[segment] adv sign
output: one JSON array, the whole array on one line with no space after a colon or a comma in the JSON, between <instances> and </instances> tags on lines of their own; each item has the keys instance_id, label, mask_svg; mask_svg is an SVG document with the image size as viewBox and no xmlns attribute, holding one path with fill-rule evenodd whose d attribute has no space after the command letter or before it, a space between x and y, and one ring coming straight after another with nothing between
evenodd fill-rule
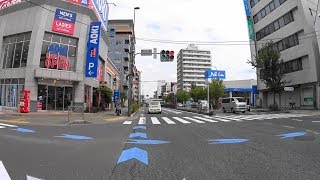
<instances>
[{"instance_id":1,"label":"adv sign","mask_svg":"<svg viewBox=\"0 0 320 180\"><path fill-rule=\"evenodd\" d=\"M226 75L225 71L219 70L207 70L205 73L205 79L222 79L222 80L226 79Z\"/></svg>"},{"instance_id":2,"label":"adv sign","mask_svg":"<svg viewBox=\"0 0 320 180\"><path fill-rule=\"evenodd\" d=\"M89 0L68 0L68 2L71 2L76 4L81 5L88 7L89 5Z\"/></svg>"},{"instance_id":3,"label":"adv sign","mask_svg":"<svg viewBox=\"0 0 320 180\"><path fill-rule=\"evenodd\" d=\"M104 28L107 32L108 17L109 10L109 6L107 0L91 0L91 2L93 6L93 8L100 22L102 22L103 29Z\"/></svg>"},{"instance_id":4,"label":"adv sign","mask_svg":"<svg viewBox=\"0 0 320 180\"><path fill-rule=\"evenodd\" d=\"M0 0L0 10L8 7L22 2L22 0Z\"/></svg>"},{"instance_id":5,"label":"adv sign","mask_svg":"<svg viewBox=\"0 0 320 180\"><path fill-rule=\"evenodd\" d=\"M90 25L89 35L88 40L87 50L86 63L85 76L88 77L92 77L96 78L98 75L99 55L99 46L100 40L101 26L101 22L92 22Z\"/></svg>"},{"instance_id":6,"label":"adv sign","mask_svg":"<svg viewBox=\"0 0 320 180\"><path fill-rule=\"evenodd\" d=\"M76 13L70 12L65 10L57 9L56 8L56 12L52 28L52 31L66 34L73 35L74 33L75 24L76 18Z\"/></svg>"}]
</instances>

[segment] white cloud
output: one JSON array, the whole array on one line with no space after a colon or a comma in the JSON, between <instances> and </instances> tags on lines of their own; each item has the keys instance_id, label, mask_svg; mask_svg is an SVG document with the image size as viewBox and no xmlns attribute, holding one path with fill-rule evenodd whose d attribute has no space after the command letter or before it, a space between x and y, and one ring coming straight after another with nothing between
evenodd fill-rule
<instances>
[{"instance_id":1,"label":"white cloud","mask_svg":"<svg viewBox=\"0 0 320 180\"><path fill-rule=\"evenodd\" d=\"M110 8L109 19L133 19L133 8L137 6L141 9L136 11L136 24L135 29L137 38L163 39L167 40L186 41L208 41L212 42L223 41L248 41L248 33L243 0L232 0L232 2L220 0L129 0L112 0L118 6ZM226 70L228 80L256 78L255 72L246 62L251 59L249 46L241 45L199 45L200 48L212 50L212 55L213 65L220 69ZM136 62L137 68L142 71L142 81L155 81L159 80L176 81L176 62L170 63L160 63L158 59L156 60L151 57L142 57L136 56ZM155 47L159 50L164 49L172 49L177 53L180 49L184 48L188 45L182 44L170 44L142 41L138 39L136 47L138 51L143 48L150 49ZM144 93L151 95L156 89L156 83L143 83Z\"/></svg>"}]
</instances>

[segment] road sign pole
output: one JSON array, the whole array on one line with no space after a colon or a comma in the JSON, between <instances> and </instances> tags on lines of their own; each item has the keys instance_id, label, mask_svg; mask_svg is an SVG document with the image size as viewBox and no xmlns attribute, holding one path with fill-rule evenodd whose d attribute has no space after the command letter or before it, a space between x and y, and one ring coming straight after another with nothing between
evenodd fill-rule
<instances>
[{"instance_id":1,"label":"road sign pole","mask_svg":"<svg viewBox=\"0 0 320 180\"><path fill-rule=\"evenodd\" d=\"M209 116L210 110L210 105L209 92L209 79L207 79L207 102L208 100L207 105L207 112Z\"/></svg>"}]
</instances>

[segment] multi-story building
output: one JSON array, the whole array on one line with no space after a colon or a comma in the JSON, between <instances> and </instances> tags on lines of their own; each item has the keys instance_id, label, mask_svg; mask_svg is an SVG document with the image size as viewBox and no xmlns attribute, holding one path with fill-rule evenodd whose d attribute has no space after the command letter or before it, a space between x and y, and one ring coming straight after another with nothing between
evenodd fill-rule
<instances>
[{"instance_id":1,"label":"multi-story building","mask_svg":"<svg viewBox=\"0 0 320 180\"><path fill-rule=\"evenodd\" d=\"M283 92L280 99L277 95L277 103L284 105L288 98L291 98L295 103L297 107L308 108L319 108L319 84L320 72L319 49L316 34L314 28L318 0L250 0L249 7L251 11L251 18L253 19L256 45L250 46L253 60L264 44L272 40L275 48L279 51L284 62L281 66L281 70L285 72L285 80L289 82L287 86L295 87L293 92ZM273 94L268 90L259 77L257 82L259 93L260 91L259 97L262 101L262 106L266 107L273 104ZM257 69L257 73L260 73L260 69Z\"/></svg>"},{"instance_id":2,"label":"multi-story building","mask_svg":"<svg viewBox=\"0 0 320 180\"><path fill-rule=\"evenodd\" d=\"M138 102L139 101L140 93L140 72L136 69L138 68L134 67L133 72L132 90L132 97L135 102Z\"/></svg>"},{"instance_id":3,"label":"multi-story building","mask_svg":"<svg viewBox=\"0 0 320 180\"><path fill-rule=\"evenodd\" d=\"M129 80L128 82L129 68L129 59L130 39L130 35L134 35L133 24L133 20L109 20L108 23L109 37L110 43L110 47L108 51L108 56L120 72L120 80L121 82L120 91L126 91L128 90L128 86Z\"/></svg>"},{"instance_id":4,"label":"multi-story building","mask_svg":"<svg viewBox=\"0 0 320 180\"><path fill-rule=\"evenodd\" d=\"M177 59L177 69L178 89L188 90L188 92L191 88L191 85L194 84L197 86L201 87L205 87L205 71L211 69L212 64L211 63L211 52L208 50L201 50L196 46L194 44L190 44L186 49L181 49L178 54Z\"/></svg>"},{"instance_id":5,"label":"multi-story building","mask_svg":"<svg viewBox=\"0 0 320 180\"><path fill-rule=\"evenodd\" d=\"M171 83L169 82L165 82L164 85L161 86L161 96L166 96L164 97L168 96L169 93L170 95L171 91Z\"/></svg>"},{"instance_id":6,"label":"multi-story building","mask_svg":"<svg viewBox=\"0 0 320 180\"><path fill-rule=\"evenodd\" d=\"M157 85L157 92L156 90L157 96L156 94L157 98L163 97L162 96L162 86L166 84L166 81L164 80L158 80Z\"/></svg>"},{"instance_id":7,"label":"multi-story building","mask_svg":"<svg viewBox=\"0 0 320 180\"><path fill-rule=\"evenodd\" d=\"M0 7L0 105L8 108L17 109L21 90L30 90L30 111L45 110L67 110L69 105L82 106L84 105L91 106L96 102L94 97L99 97L97 92L100 82L105 80L105 73L107 61L107 55L109 43L108 37L106 32L107 20L99 14L105 13L106 8L89 5L85 2L80 5L64 0L45 1L41 0L33 0L31 4L29 1L12 1L9 7ZM97 56L99 64L94 64L98 69L97 78L89 78L86 71L88 42L91 22L96 22L101 20L102 24L99 51L99 56ZM94 0L90 3L98 3Z\"/></svg>"},{"instance_id":8,"label":"multi-story building","mask_svg":"<svg viewBox=\"0 0 320 180\"><path fill-rule=\"evenodd\" d=\"M171 93L176 94L177 90L177 82L171 82Z\"/></svg>"}]
</instances>

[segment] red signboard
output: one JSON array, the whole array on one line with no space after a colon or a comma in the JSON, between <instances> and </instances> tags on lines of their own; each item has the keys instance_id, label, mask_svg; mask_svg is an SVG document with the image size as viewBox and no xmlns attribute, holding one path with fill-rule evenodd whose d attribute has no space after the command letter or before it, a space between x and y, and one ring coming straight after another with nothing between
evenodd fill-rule
<instances>
[{"instance_id":1,"label":"red signboard","mask_svg":"<svg viewBox=\"0 0 320 180\"><path fill-rule=\"evenodd\" d=\"M74 33L75 24L73 23L68 22L59 20L54 20L53 24L52 31L58 32L66 34L73 35Z\"/></svg>"},{"instance_id":2,"label":"red signboard","mask_svg":"<svg viewBox=\"0 0 320 180\"><path fill-rule=\"evenodd\" d=\"M17 4L22 2L22 0L0 0L0 10L13 5Z\"/></svg>"}]
</instances>

